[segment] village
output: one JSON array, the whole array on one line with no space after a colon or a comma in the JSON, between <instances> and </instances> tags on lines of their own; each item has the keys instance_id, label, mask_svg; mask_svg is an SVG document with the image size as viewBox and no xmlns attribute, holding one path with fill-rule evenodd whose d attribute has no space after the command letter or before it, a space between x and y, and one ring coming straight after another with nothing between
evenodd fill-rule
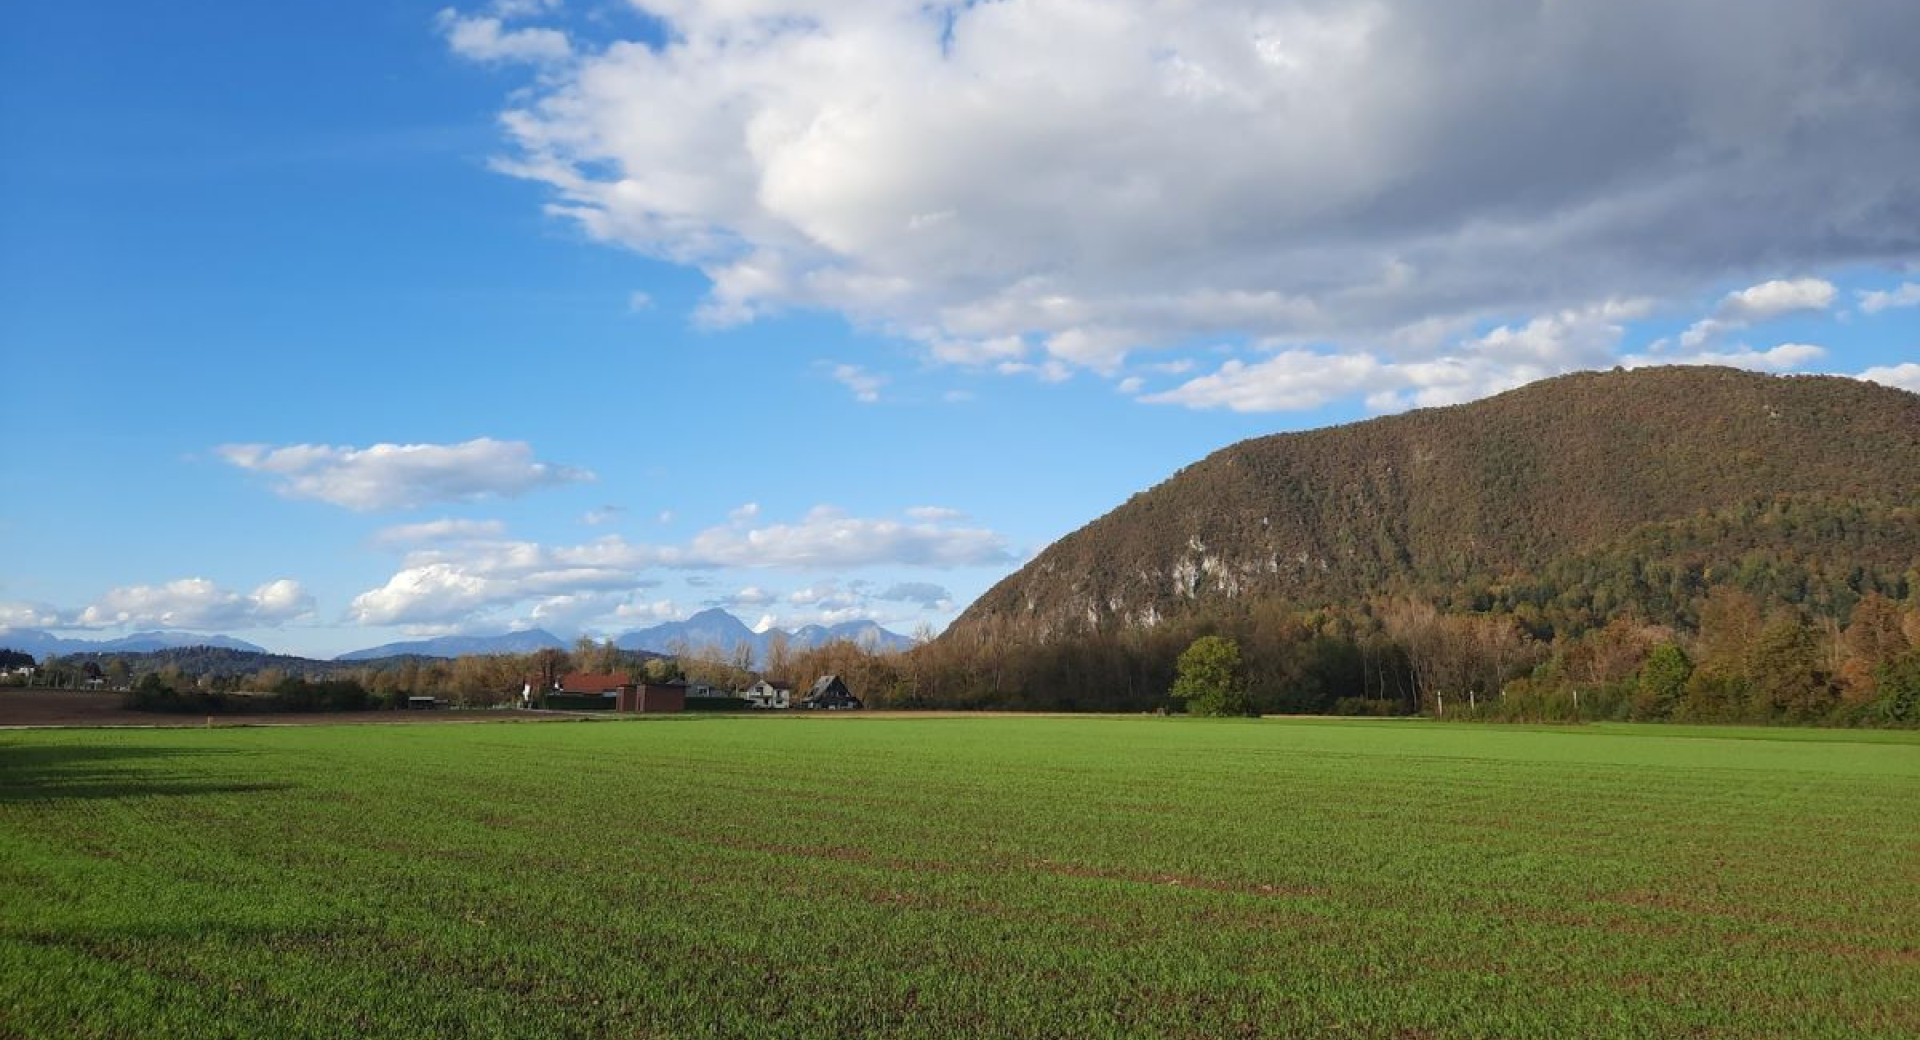
<instances>
[{"instance_id":1,"label":"village","mask_svg":"<svg viewBox=\"0 0 1920 1040\"><path fill-rule=\"evenodd\" d=\"M558 677L546 688L530 679L521 691L521 707L528 710L607 711L622 713L655 714L687 711L770 710L859 710L865 706L839 675L821 675L797 702L791 687L762 678L739 690L730 691L693 681L651 681L617 673L571 672Z\"/></svg>"}]
</instances>

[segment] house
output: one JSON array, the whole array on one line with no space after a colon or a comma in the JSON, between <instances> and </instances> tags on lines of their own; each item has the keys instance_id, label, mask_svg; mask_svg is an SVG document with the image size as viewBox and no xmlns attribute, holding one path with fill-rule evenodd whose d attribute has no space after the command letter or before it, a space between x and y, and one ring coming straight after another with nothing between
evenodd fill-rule
<instances>
[{"instance_id":1,"label":"house","mask_svg":"<svg viewBox=\"0 0 1920 1040\"><path fill-rule=\"evenodd\" d=\"M791 690L762 679L734 694L755 709L785 709L790 706Z\"/></svg>"},{"instance_id":2,"label":"house","mask_svg":"<svg viewBox=\"0 0 1920 1040\"><path fill-rule=\"evenodd\" d=\"M808 709L843 710L861 709L864 705L836 674L819 677L801 703L801 707Z\"/></svg>"},{"instance_id":3,"label":"house","mask_svg":"<svg viewBox=\"0 0 1920 1040\"><path fill-rule=\"evenodd\" d=\"M576 672L564 675L557 684L556 697L549 696L550 706L557 701L565 706L608 709L624 712L653 713L684 711L686 695L685 685L648 682L635 682L625 675Z\"/></svg>"}]
</instances>

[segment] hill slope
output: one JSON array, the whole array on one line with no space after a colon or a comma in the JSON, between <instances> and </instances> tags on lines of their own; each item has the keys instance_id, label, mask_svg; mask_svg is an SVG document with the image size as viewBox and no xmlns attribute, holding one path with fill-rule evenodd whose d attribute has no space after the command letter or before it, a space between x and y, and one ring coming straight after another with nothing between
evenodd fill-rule
<instances>
[{"instance_id":1,"label":"hill slope","mask_svg":"<svg viewBox=\"0 0 1920 1040\"><path fill-rule=\"evenodd\" d=\"M448 636L422 640L391 643L338 655L333 660L344 662L370 661L399 657L442 658L449 659L472 655L503 654L521 654L549 648L564 650L566 643L542 629L516 631L494 636Z\"/></svg>"},{"instance_id":2,"label":"hill slope","mask_svg":"<svg viewBox=\"0 0 1920 1040\"><path fill-rule=\"evenodd\" d=\"M1682 614L1689 596L1744 566L1754 582L1862 568L1854 583L1901 582L1920 556L1920 395L1837 377L1775 377L1722 368L1671 367L1562 376L1467 405L1427 410L1321 430L1253 439L1222 449L1063 539L985 594L950 627L950 633L1016 632L1043 637L1116 624L1141 624L1240 599L1282 599L1304 605L1353 603L1396 590L1471 601L1560 598L1568 583L1615 577Z\"/></svg>"}]
</instances>

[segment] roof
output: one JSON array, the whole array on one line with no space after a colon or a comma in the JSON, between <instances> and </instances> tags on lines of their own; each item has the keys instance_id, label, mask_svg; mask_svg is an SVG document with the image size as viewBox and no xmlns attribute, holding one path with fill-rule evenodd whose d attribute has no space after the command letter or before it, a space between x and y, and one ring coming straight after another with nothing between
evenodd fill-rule
<instances>
[{"instance_id":1,"label":"roof","mask_svg":"<svg viewBox=\"0 0 1920 1040\"><path fill-rule=\"evenodd\" d=\"M817 679L808 693L807 698L811 699L837 695L855 699L850 689L838 675L825 675Z\"/></svg>"},{"instance_id":2,"label":"roof","mask_svg":"<svg viewBox=\"0 0 1920 1040\"><path fill-rule=\"evenodd\" d=\"M633 685L628 676L617 674L605 674L582 672L572 672L563 676L560 682L561 689L566 692L575 693L600 693L615 692L625 687Z\"/></svg>"}]
</instances>

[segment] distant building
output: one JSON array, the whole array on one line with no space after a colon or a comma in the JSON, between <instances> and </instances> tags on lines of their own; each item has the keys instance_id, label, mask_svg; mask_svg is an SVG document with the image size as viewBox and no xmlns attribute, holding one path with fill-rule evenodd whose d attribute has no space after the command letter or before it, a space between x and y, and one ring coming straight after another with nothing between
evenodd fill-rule
<instances>
[{"instance_id":1,"label":"distant building","mask_svg":"<svg viewBox=\"0 0 1920 1040\"><path fill-rule=\"evenodd\" d=\"M687 692L684 685L633 681L625 675L576 672L564 675L558 682L556 692L568 701L586 698L599 698L604 702L601 707L623 712L652 713L684 711Z\"/></svg>"},{"instance_id":2,"label":"distant building","mask_svg":"<svg viewBox=\"0 0 1920 1040\"><path fill-rule=\"evenodd\" d=\"M687 688L683 684L671 683L641 682L630 686L618 695L617 710L625 712L648 713L671 713L686 710Z\"/></svg>"},{"instance_id":3,"label":"distant building","mask_svg":"<svg viewBox=\"0 0 1920 1040\"><path fill-rule=\"evenodd\" d=\"M739 692L735 695L756 709L785 709L790 707L792 689L776 685L763 678Z\"/></svg>"},{"instance_id":4,"label":"distant building","mask_svg":"<svg viewBox=\"0 0 1920 1040\"><path fill-rule=\"evenodd\" d=\"M819 677L801 703L801 708L821 710L855 710L863 708L863 704L836 674Z\"/></svg>"}]
</instances>

